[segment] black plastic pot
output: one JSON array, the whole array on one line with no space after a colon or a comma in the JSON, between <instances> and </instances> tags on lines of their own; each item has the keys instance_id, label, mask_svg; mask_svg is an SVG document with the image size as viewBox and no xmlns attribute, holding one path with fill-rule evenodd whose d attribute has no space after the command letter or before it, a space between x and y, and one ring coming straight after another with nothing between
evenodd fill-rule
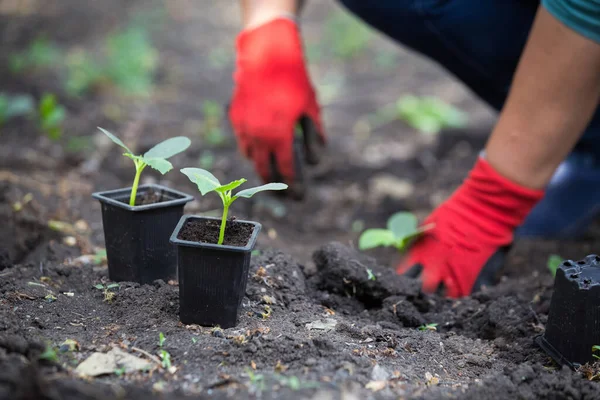
<instances>
[{"instance_id":1,"label":"black plastic pot","mask_svg":"<svg viewBox=\"0 0 600 400\"><path fill-rule=\"evenodd\" d=\"M258 235L261 229L261 224L251 221L236 220L236 223L253 225L253 230L245 246L241 247L198 242L178 239L182 229L188 221L199 220L212 220L221 221L217 218L184 215L174 230L170 240L177 247L178 257L178 269L180 301L180 321L185 324L195 324L205 326L219 326L223 328L233 327L237 324L240 306L245 293L251 257L251 253L255 246Z\"/></svg>"},{"instance_id":2,"label":"black plastic pot","mask_svg":"<svg viewBox=\"0 0 600 400\"><path fill-rule=\"evenodd\" d=\"M152 282L159 279L166 281L177 278L177 254L169 242L170 235L181 217L186 203L193 200L193 196L159 185L150 184L138 186L138 198L151 190L160 192L163 201L146 205L132 206L128 205L131 188L127 188L94 193L91 196L100 201L102 209L102 217L109 274L110 281L129 281L143 284Z\"/></svg>"},{"instance_id":3,"label":"black plastic pot","mask_svg":"<svg viewBox=\"0 0 600 400\"><path fill-rule=\"evenodd\" d=\"M596 255L589 255L585 259L576 262L569 260L564 262L557 270L548 319L546 326L545 333L535 338L536 343L551 357L558 363L574 369L584 364L595 360L592 354L592 346L600 344L600 257Z\"/></svg>"}]
</instances>

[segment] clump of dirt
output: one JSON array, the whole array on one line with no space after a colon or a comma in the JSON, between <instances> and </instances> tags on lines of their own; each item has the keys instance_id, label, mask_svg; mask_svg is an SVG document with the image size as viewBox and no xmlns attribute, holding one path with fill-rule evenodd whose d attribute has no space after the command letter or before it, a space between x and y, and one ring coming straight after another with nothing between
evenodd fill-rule
<instances>
[{"instance_id":1,"label":"clump of dirt","mask_svg":"<svg viewBox=\"0 0 600 400\"><path fill-rule=\"evenodd\" d=\"M220 226L221 222L218 220L210 220L204 219L200 220L195 219L188 220L182 228L178 236L179 239L194 242L207 243L214 244L218 243L220 232ZM253 224L244 223L233 220L228 220L226 224L223 244L231 246L242 247L246 246L254 230Z\"/></svg>"}]
</instances>

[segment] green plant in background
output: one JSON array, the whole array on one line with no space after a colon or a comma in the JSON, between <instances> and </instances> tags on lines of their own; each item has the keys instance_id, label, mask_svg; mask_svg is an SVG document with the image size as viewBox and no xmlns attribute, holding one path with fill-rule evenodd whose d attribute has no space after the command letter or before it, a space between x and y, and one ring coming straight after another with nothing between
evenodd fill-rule
<instances>
[{"instance_id":1,"label":"green plant in background","mask_svg":"<svg viewBox=\"0 0 600 400\"><path fill-rule=\"evenodd\" d=\"M218 102L211 100L205 100L202 107L203 113L203 136L207 143L217 146L223 144L226 139L221 127L221 122L224 114L223 107Z\"/></svg>"},{"instance_id":2,"label":"green plant in background","mask_svg":"<svg viewBox=\"0 0 600 400\"><path fill-rule=\"evenodd\" d=\"M427 324L419 326L418 330L423 331L437 331L437 329L438 323L431 323Z\"/></svg>"},{"instance_id":3,"label":"green plant in background","mask_svg":"<svg viewBox=\"0 0 600 400\"><path fill-rule=\"evenodd\" d=\"M89 53L81 49L77 49L66 56L66 67L65 90L69 95L77 97L91 90L97 86L101 86L102 82L108 80L103 74L102 66L96 61L92 57Z\"/></svg>"},{"instance_id":4,"label":"green plant in background","mask_svg":"<svg viewBox=\"0 0 600 400\"><path fill-rule=\"evenodd\" d=\"M10 119L30 115L34 112L35 107L33 98L31 96L22 94L11 95L3 93L0 93L0 127L10 120Z\"/></svg>"},{"instance_id":5,"label":"green plant in background","mask_svg":"<svg viewBox=\"0 0 600 400\"><path fill-rule=\"evenodd\" d=\"M8 63L10 71L14 73L20 73L25 70L34 69L47 68L52 67L58 63L62 56L62 51L53 43L52 43L44 37L40 36L31 43L28 48L21 52L11 55Z\"/></svg>"},{"instance_id":6,"label":"green plant in background","mask_svg":"<svg viewBox=\"0 0 600 400\"><path fill-rule=\"evenodd\" d=\"M124 30L109 35L106 40L106 47L107 57L106 61L105 72L109 79L118 87L127 94L140 95L145 95L149 93L153 87L154 73L158 64L158 51L153 47L149 34L144 28L133 25Z\"/></svg>"},{"instance_id":7,"label":"green plant in background","mask_svg":"<svg viewBox=\"0 0 600 400\"><path fill-rule=\"evenodd\" d=\"M364 23L360 22L357 18L347 12L336 12L327 20L325 29L327 33L326 37L330 38L332 42L331 44L334 55L344 60L354 57L363 51L367 46L372 37L370 29L366 27Z\"/></svg>"},{"instance_id":8,"label":"green plant in background","mask_svg":"<svg viewBox=\"0 0 600 400\"><path fill-rule=\"evenodd\" d=\"M592 348L593 357L597 359L600 359L600 356L594 353L599 352L600 352L600 345L594 345Z\"/></svg>"},{"instance_id":9,"label":"green plant in background","mask_svg":"<svg viewBox=\"0 0 600 400\"><path fill-rule=\"evenodd\" d=\"M164 175L174 167L167 159L186 150L190 146L191 142L189 138L182 136L174 137L166 140L154 146L143 155L135 155L121 140L111 133L102 128L98 128L112 140L112 141L127 151L123 155L131 159L134 163L136 171L129 201L129 206L135 206L135 202L140 178L142 171L148 166L152 167Z\"/></svg>"},{"instance_id":10,"label":"green plant in background","mask_svg":"<svg viewBox=\"0 0 600 400\"><path fill-rule=\"evenodd\" d=\"M59 361L57 348L53 346L49 345L47 345L44 352L39 355L38 358L39 360L43 360L58 363Z\"/></svg>"},{"instance_id":11,"label":"green plant in background","mask_svg":"<svg viewBox=\"0 0 600 400\"><path fill-rule=\"evenodd\" d=\"M460 128L465 126L468 120L467 114L435 97L418 97L410 95L400 98L397 103L397 110L399 118L404 121L412 127L423 133L435 134L446 128Z\"/></svg>"},{"instance_id":12,"label":"green plant in background","mask_svg":"<svg viewBox=\"0 0 600 400\"><path fill-rule=\"evenodd\" d=\"M159 332L159 347L163 347L164 341L165 343L166 339L165 335L161 332Z\"/></svg>"},{"instance_id":13,"label":"green plant in background","mask_svg":"<svg viewBox=\"0 0 600 400\"><path fill-rule=\"evenodd\" d=\"M417 219L412 213L406 212L399 212L392 215L387 222L387 229L368 229L363 232L359 238L359 250L365 250L380 247L388 247L392 246L402 252L410 243L414 239L426 231L434 227L432 224L420 227L419 228Z\"/></svg>"},{"instance_id":14,"label":"green plant in background","mask_svg":"<svg viewBox=\"0 0 600 400\"><path fill-rule=\"evenodd\" d=\"M558 269L563 262L563 258L558 255L553 254L555 255L550 255L547 261L547 267L548 269L551 273L554 278Z\"/></svg>"},{"instance_id":15,"label":"green plant in background","mask_svg":"<svg viewBox=\"0 0 600 400\"><path fill-rule=\"evenodd\" d=\"M218 243L220 246L223 242L227 218L229 208L234 201L241 197L246 198L250 198L257 193L264 191L275 190L282 190L287 189L288 185L281 183L270 183L256 187L242 190L233 195L232 191L247 181L245 178L235 180L223 186L220 182L213 174L206 170L198 168L185 168L180 171L187 176L191 182L195 183L203 196L213 191L217 193L221 199L223 204L223 211L221 219L220 233Z\"/></svg>"},{"instance_id":16,"label":"green plant in background","mask_svg":"<svg viewBox=\"0 0 600 400\"><path fill-rule=\"evenodd\" d=\"M52 140L59 140L62 136L62 127L67 114L65 107L59 104L54 94L44 94L40 100L38 107L38 124L41 130Z\"/></svg>"}]
</instances>

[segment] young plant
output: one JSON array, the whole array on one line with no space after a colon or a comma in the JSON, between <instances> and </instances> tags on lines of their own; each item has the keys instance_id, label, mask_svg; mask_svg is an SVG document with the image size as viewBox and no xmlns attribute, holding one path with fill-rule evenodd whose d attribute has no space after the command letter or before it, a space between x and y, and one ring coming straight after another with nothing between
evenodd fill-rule
<instances>
[{"instance_id":1,"label":"young plant","mask_svg":"<svg viewBox=\"0 0 600 400\"><path fill-rule=\"evenodd\" d=\"M359 239L359 250L366 250L381 246L386 247L392 246L396 248L400 251L404 251L411 241L420 235L433 227L433 223L419 228L417 219L412 213L406 212L399 212L392 215L388 220L387 225L387 229L369 229L363 232Z\"/></svg>"},{"instance_id":2,"label":"young plant","mask_svg":"<svg viewBox=\"0 0 600 400\"><path fill-rule=\"evenodd\" d=\"M163 347L164 342L166 341L166 337L165 336L161 331L159 334L159 347Z\"/></svg>"},{"instance_id":3,"label":"young plant","mask_svg":"<svg viewBox=\"0 0 600 400\"><path fill-rule=\"evenodd\" d=\"M423 133L435 134L445 128L460 128L466 125L468 118L466 114L460 110L444 102L440 99L435 97L424 97L406 96L398 100L397 105L397 110L399 118L414 128Z\"/></svg>"},{"instance_id":4,"label":"young plant","mask_svg":"<svg viewBox=\"0 0 600 400\"><path fill-rule=\"evenodd\" d=\"M551 273L554 278L558 269L562 263L563 262L563 258L558 255L550 255L547 261L547 267Z\"/></svg>"},{"instance_id":5,"label":"young plant","mask_svg":"<svg viewBox=\"0 0 600 400\"><path fill-rule=\"evenodd\" d=\"M422 325L418 328L421 331L437 331L437 328L438 324L436 323L428 323L430 324Z\"/></svg>"},{"instance_id":6,"label":"young plant","mask_svg":"<svg viewBox=\"0 0 600 400\"><path fill-rule=\"evenodd\" d=\"M15 95L11 95L0 93L0 127L8 121L13 118L30 115L35 110L34 102L31 96L21 94Z\"/></svg>"},{"instance_id":7,"label":"young plant","mask_svg":"<svg viewBox=\"0 0 600 400\"><path fill-rule=\"evenodd\" d=\"M121 286L117 283L113 283L105 285L103 284L98 284L94 286L95 288L103 291L104 299L107 303L111 303L116 293L112 292L112 289L118 288Z\"/></svg>"},{"instance_id":8,"label":"young plant","mask_svg":"<svg viewBox=\"0 0 600 400\"><path fill-rule=\"evenodd\" d=\"M229 208L234 201L241 197L246 198L250 198L257 193L264 191L275 190L282 190L287 189L288 185L281 183L270 183L256 187L242 190L233 195L232 191L247 181L246 179L242 178L223 185L219 181L213 174L206 170L198 168L185 168L180 171L187 176L191 182L195 183L203 196L213 191L217 193L221 199L223 204L223 211L221 221L220 232L218 242L219 245L223 244L228 212Z\"/></svg>"},{"instance_id":9,"label":"young plant","mask_svg":"<svg viewBox=\"0 0 600 400\"><path fill-rule=\"evenodd\" d=\"M62 137L62 126L66 116L66 108L60 104L58 102L55 95L51 94L44 94L39 103L38 110L38 123L41 130L52 140L56 141Z\"/></svg>"},{"instance_id":10,"label":"young plant","mask_svg":"<svg viewBox=\"0 0 600 400\"><path fill-rule=\"evenodd\" d=\"M600 356L597 354L595 353L600 352L600 345L595 345L593 346L592 347L592 354L594 358L599 359L600 359Z\"/></svg>"},{"instance_id":11,"label":"young plant","mask_svg":"<svg viewBox=\"0 0 600 400\"><path fill-rule=\"evenodd\" d=\"M115 143L127 151L123 155L131 159L134 163L136 171L129 201L129 206L135 206L135 202L137 194L137 190L141 174L144 169L149 166L157 170L164 175L174 167L167 159L186 150L190 146L191 142L187 137L179 136L168 139L154 146L143 155L135 155L121 140L111 133L102 128L98 128Z\"/></svg>"}]
</instances>

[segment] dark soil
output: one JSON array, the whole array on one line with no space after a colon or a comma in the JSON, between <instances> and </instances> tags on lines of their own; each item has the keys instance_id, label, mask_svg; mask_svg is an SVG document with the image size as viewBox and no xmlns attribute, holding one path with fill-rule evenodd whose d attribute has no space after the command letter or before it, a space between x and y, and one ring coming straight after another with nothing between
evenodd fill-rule
<instances>
[{"instance_id":1,"label":"dark soil","mask_svg":"<svg viewBox=\"0 0 600 400\"><path fill-rule=\"evenodd\" d=\"M136 196L136 206L142 205L153 204L162 202L170 200L167 196L167 198L164 197L164 193L165 192L153 189L149 189L140 195Z\"/></svg>"},{"instance_id":2,"label":"dark soil","mask_svg":"<svg viewBox=\"0 0 600 400\"><path fill-rule=\"evenodd\" d=\"M342 58L330 50L338 26L329 20L343 11L332 2L309 2L302 22L314 80L322 104L329 148L319 165L307 171L307 197L299 202L264 193L233 205L231 215L261 223L238 327L221 330L180 324L178 281L156 281L148 285L122 281L110 296L94 286L108 283L100 205L91 199L91 192L130 185L131 161L96 129L99 125L117 133L135 153L143 153L163 139L181 134L193 139L189 150L170 159L175 169L164 176L148 168L140 183L158 183L183 191L196 190L178 169L203 163L222 181L244 178L259 183L250 163L242 160L224 116L219 122L221 130L217 142L204 131L203 100L225 105L230 99L234 61L233 44L240 24L234 12L237 2L196 2L151 0L86 2L71 0L47 0L43 12L7 14L4 6L0 12L0 90L32 93L55 92L68 111L63 140L51 141L27 118L3 124L0 161L0 400L246 398L299 399L598 399L597 366L591 365L580 372L558 367L533 342L545 329L554 281L545 264L552 253L573 261L598 252L599 225L582 239L557 241L519 240L512 249L498 285L457 301L421 293L417 282L394 274L398 254L390 250L355 251L357 240L364 228L383 227L392 213L408 209L422 219L461 184L484 144L496 116L440 67L375 34L362 52ZM103 35L133 16L162 11L166 24L152 24L161 60L154 93L147 99L129 99L101 89L76 100L66 95L56 75L33 72L16 76L6 69L10 55L43 32L63 46L101 47ZM394 103L403 94L434 95L467 111L472 122L467 128L425 136L397 120L377 129L365 129L361 117ZM117 372L94 378L79 377L74 368L95 352L106 352L113 347L150 360L167 350L175 370L154 361L152 371L121 374ZM222 206L217 196L200 197L186 205L186 214L218 217ZM88 141L90 150L69 151L70 139ZM57 351L58 361L39 360L46 348ZM69 338L79 343L73 350L62 344ZM215 220L211 240L216 243L219 223ZM343 31L342 40L351 40L355 30ZM226 233L243 225L230 221ZM159 333L167 338L160 348ZM146 201L157 202L156 193Z\"/></svg>"},{"instance_id":3,"label":"dark soil","mask_svg":"<svg viewBox=\"0 0 600 400\"><path fill-rule=\"evenodd\" d=\"M204 219L202 220L188 220L182 228L178 236L178 239L194 242L204 243L217 244L219 240L221 220L212 220ZM246 246L254 230L254 226L250 224L240 222L233 220L228 220L226 224L223 244L229 246L242 247Z\"/></svg>"}]
</instances>

